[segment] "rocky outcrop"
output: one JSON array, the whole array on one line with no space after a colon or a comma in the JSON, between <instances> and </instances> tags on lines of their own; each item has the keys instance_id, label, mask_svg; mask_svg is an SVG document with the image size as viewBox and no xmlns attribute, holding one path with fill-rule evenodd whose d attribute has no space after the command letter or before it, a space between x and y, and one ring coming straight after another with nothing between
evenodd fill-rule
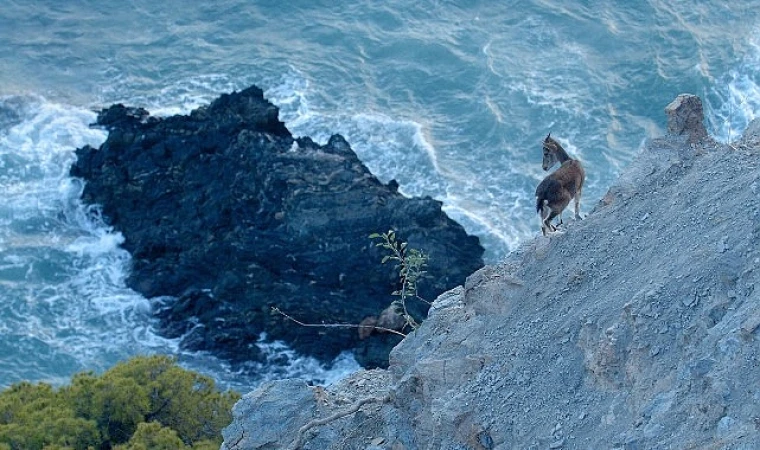
<instances>
[{"instance_id":1,"label":"rocky outcrop","mask_svg":"<svg viewBox=\"0 0 760 450\"><path fill-rule=\"evenodd\" d=\"M667 119L667 126L668 134L675 136L687 136L688 143L696 143L708 136L704 123L703 105L700 98L694 95L686 94L681 94L665 108Z\"/></svg>"},{"instance_id":2,"label":"rocky outcrop","mask_svg":"<svg viewBox=\"0 0 760 450\"><path fill-rule=\"evenodd\" d=\"M262 91L255 87L224 96L186 116L155 118L143 109L116 105L100 112L96 125L108 129L108 140L98 148L80 148L71 175L85 179L84 202L102 205L102 216L125 236L124 247L134 256L128 286L155 300L163 334L181 338L184 348L208 351L236 362L258 359L255 343L263 331L272 339L284 340L299 352L329 361L342 350L353 349L359 362L368 367L387 366L388 351L399 341L395 335L375 333L361 341L356 329L302 328L272 312L274 306L304 322L357 324L369 316L379 316L392 300L390 293L398 288L398 274L392 265L380 265L383 254L367 236L394 228L399 238L429 254L428 278L420 284L422 297L431 298L464 282L465 277L482 266L482 250L477 237L470 236L441 210L441 203L430 198L407 198L400 194L394 181L384 185L367 170L342 136L334 135L324 147L307 138L294 138L278 118L278 109L263 98ZM413 304L417 316L425 315L426 304Z\"/></svg>"},{"instance_id":3,"label":"rocky outcrop","mask_svg":"<svg viewBox=\"0 0 760 450\"><path fill-rule=\"evenodd\" d=\"M756 199L760 191L760 122L754 121L741 140L730 146L717 144L704 134L701 119L647 145L586 220L568 223L564 233L527 241L500 265L486 266L468 278L465 284L437 298L423 326L392 350L389 370L361 371L333 386L321 388L295 381L273 382L244 397L234 408L234 423L224 431L224 450L269 448L398 450L427 449L754 449L760 440L760 269L760 207ZM289 425L280 425L274 414L284 395L300 404L288 406L300 412ZM692 96L667 109L670 117L693 117L698 99ZM266 427L267 435L252 436Z\"/></svg>"}]
</instances>

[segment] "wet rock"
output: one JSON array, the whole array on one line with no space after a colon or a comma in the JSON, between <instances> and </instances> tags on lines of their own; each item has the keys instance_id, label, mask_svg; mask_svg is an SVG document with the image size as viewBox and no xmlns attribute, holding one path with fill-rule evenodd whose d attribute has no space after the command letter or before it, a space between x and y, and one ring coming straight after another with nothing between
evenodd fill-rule
<instances>
[{"instance_id":1,"label":"wet rock","mask_svg":"<svg viewBox=\"0 0 760 450\"><path fill-rule=\"evenodd\" d=\"M283 340L299 352L328 362L344 350L354 350L361 364L370 367L388 365L388 353L400 337L374 334L361 341L355 329L302 328L270 310L273 306L306 323L359 323L368 316L379 316L392 300L390 293L398 289L398 275L392 264L380 265L383 254L368 237L372 233L397 229L397 237L429 254L428 276L419 286L422 298L431 298L464 282L465 277L483 265L480 242L440 210L442 203L430 198L407 198L399 193L395 182L384 184L372 175L341 136L333 136L322 146L307 137L295 139L278 118L278 109L264 98L261 90L255 87L223 96L186 116L154 118L144 109L115 105L99 113L97 125L109 130L108 139L98 149L87 146L77 150L78 159L71 169L72 175L86 179L83 201L102 206L103 217L125 236L124 247L134 256L127 284L148 297L162 298L155 302L162 334L181 338L184 349L205 350L241 363L259 357L255 342L263 331L271 339ZM423 319L428 305L411 301L412 314Z\"/></svg>"}]
</instances>

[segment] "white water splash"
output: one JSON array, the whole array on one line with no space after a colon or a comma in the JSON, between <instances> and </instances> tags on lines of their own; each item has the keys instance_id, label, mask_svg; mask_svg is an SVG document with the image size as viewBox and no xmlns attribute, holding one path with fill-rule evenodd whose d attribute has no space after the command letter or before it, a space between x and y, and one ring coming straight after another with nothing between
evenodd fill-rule
<instances>
[{"instance_id":1,"label":"white water splash","mask_svg":"<svg viewBox=\"0 0 760 450\"><path fill-rule=\"evenodd\" d=\"M739 139L749 123L760 115L760 41L757 37L750 41L751 50L737 66L718 79L710 92L705 92L703 96L706 100L706 114L708 125L712 134L720 141L729 143Z\"/></svg>"}]
</instances>

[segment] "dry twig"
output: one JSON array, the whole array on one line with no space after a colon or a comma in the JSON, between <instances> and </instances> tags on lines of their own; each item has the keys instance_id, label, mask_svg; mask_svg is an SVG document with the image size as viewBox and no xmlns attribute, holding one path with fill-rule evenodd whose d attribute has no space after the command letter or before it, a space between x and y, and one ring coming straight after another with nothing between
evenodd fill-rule
<instances>
[{"instance_id":1,"label":"dry twig","mask_svg":"<svg viewBox=\"0 0 760 450\"><path fill-rule=\"evenodd\" d=\"M309 327L343 328L357 328L361 329L366 328L392 333L403 337L407 337L404 333L388 328L371 325L345 324L321 324L305 323L300 321L285 313L276 307L272 307L272 311L277 313L292 321L300 326Z\"/></svg>"}]
</instances>

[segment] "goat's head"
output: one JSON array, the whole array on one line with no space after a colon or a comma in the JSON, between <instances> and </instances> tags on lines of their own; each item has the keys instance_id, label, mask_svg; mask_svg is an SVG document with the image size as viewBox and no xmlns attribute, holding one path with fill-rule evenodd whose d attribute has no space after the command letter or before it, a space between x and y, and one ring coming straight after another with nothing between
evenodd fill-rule
<instances>
[{"instance_id":1,"label":"goat's head","mask_svg":"<svg viewBox=\"0 0 760 450\"><path fill-rule=\"evenodd\" d=\"M553 165L559 161L558 154L558 150L561 148L558 142L551 138L549 133L543 142L542 149L543 147L543 155L542 168L546 171L550 169Z\"/></svg>"}]
</instances>

